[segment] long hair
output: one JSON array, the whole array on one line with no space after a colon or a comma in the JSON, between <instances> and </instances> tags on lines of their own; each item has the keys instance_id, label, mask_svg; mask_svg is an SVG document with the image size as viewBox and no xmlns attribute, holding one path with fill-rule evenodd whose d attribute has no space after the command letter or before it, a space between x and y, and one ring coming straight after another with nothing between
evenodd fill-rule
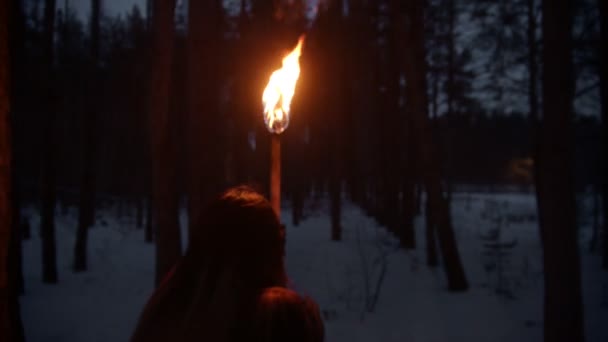
<instances>
[{"instance_id":1,"label":"long hair","mask_svg":"<svg viewBox=\"0 0 608 342\"><path fill-rule=\"evenodd\" d=\"M251 187L240 186L229 189L210 203L204 212L203 224L193 232L185 255L172 272L153 295L144 309L137 328L132 338L132 342L147 341L189 341L193 340L224 341L241 340L239 333L249 330L250 317L253 313L257 298L264 288L276 286L285 287L287 280L283 261L284 251L284 232L269 202Z\"/></svg>"},{"instance_id":2,"label":"long hair","mask_svg":"<svg viewBox=\"0 0 608 342\"><path fill-rule=\"evenodd\" d=\"M292 290L280 287L272 287L264 290L258 299L251 332L251 341L262 342L320 342L324 341L324 329L319 309L316 303L307 297L302 297Z\"/></svg>"}]
</instances>

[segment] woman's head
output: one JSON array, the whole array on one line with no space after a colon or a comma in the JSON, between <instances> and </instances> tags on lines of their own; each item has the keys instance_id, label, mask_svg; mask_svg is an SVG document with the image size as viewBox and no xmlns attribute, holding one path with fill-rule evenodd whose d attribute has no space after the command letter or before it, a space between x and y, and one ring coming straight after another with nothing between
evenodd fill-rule
<instances>
[{"instance_id":1,"label":"woman's head","mask_svg":"<svg viewBox=\"0 0 608 342\"><path fill-rule=\"evenodd\" d=\"M203 225L197 228L190 241L186 257L195 263L223 269L232 268L239 274L241 284L259 288L284 285L286 281L283 259L284 253L284 230L270 204L260 193L247 186L237 186L227 190L210 203L204 212L202 221Z\"/></svg>"},{"instance_id":2,"label":"woman's head","mask_svg":"<svg viewBox=\"0 0 608 342\"><path fill-rule=\"evenodd\" d=\"M252 330L250 340L264 342L280 342L284 341L297 342L322 342L324 339L324 330L318 306L311 299L302 297L292 290L280 287L266 288L259 297L253 321Z\"/></svg>"}]
</instances>

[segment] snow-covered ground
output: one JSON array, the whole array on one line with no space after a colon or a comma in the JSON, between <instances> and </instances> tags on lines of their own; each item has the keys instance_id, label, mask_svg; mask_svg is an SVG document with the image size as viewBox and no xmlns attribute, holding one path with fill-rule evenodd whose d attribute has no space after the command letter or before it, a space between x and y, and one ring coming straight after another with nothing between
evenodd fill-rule
<instances>
[{"instance_id":1,"label":"snow-covered ground","mask_svg":"<svg viewBox=\"0 0 608 342\"><path fill-rule=\"evenodd\" d=\"M542 341L543 284L541 251L536 220L536 206L533 196L524 194L456 194L452 205L455 229L463 262L470 284L469 292L458 294L447 293L443 269L428 269L425 258L424 221L416 221L417 249L410 251L398 250L396 240L354 205L345 204L343 214L343 242L330 242L330 226L324 201L308 206L306 219L297 227L289 226L291 214L288 208L281 213L288 224L287 267L294 288L314 298L320 305L325 322L327 341L406 341L410 342L459 341ZM89 272L75 274L71 272L76 216L75 209L57 216L57 242L59 281L58 285L44 285L41 281L41 245L37 235L38 217L32 207L25 210L33 230L32 239L23 243L26 294L20 300L27 341L32 342L127 341L135 325L139 312L152 290L154 253L153 245L144 242L143 231L134 229L134 216L124 215L119 219L115 208L100 209L98 220L89 237ZM608 272L600 271L600 257L587 252L588 228L584 225L580 232L581 242L587 342L608 342Z\"/></svg>"}]
</instances>

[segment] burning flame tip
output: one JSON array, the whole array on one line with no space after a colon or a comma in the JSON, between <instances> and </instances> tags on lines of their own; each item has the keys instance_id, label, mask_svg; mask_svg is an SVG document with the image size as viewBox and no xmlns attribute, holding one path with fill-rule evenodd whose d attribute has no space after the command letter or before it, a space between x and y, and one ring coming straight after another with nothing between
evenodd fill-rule
<instances>
[{"instance_id":1,"label":"burning flame tip","mask_svg":"<svg viewBox=\"0 0 608 342\"><path fill-rule=\"evenodd\" d=\"M306 36L304 34L299 37L297 46L288 54L282 59L282 68L273 72L263 93L262 99L264 106L264 120L268 130L272 133L280 134L286 129L289 123L289 114L291 101L295 92L295 88L300 72L299 58L301 54L302 47Z\"/></svg>"}]
</instances>

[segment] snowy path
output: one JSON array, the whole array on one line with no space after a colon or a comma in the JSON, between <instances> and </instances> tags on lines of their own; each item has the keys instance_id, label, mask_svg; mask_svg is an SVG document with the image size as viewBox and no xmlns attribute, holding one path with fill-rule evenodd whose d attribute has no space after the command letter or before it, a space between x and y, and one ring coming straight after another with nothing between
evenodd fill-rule
<instances>
[{"instance_id":1,"label":"snowy path","mask_svg":"<svg viewBox=\"0 0 608 342\"><path fill-rule=\"evenodd\" d=\"M533 197L525 195L474 195L454 197L453 212L458 241L471 289L463 294L451 294L446 291L443 269L430 270L425 263L423 222L416 221L418 250L407 252L397 249L395 240L355 206L344 205L343 242L331 242L329 220L324 212L309 211L309 217L298 227L287 226L287 268L295 288L319 301L325 320L327 341L406 341L410 342L471 341L542 341L542 282L540 245L535 220L535 205ZM89 272L74 274L70 271L76 221L74 212L57 218L59 285L43 285L40 280L40 241L37 235L38 220L33 211L28 210L34 237L24 243L24 265L26 293L20 301L28 342L127 341L143 304L152 290L154 252L153 245L143 242L143 231L133 229L133 218L116 219L115 211L106 210L101 212L102 219L90 233ZM590 255L585 251L583 255L583 271L587 342L608 342L608 273L599 271L599 257ZM496 294L497 284L496 270L488 271L493 259L482 256L484 249L480 234L485 234L494 225L490 220L498 212L500 217L509 217L509 224L503 222L501 232L504 240L517 239L517 243L505 258L503 286L513 298ZM373 312L365 312L365 298L372 298L382 263L382 254L386 257L386 274ZM290 218L290 212L285 210L282 217ZM365 291L367 278L369 291Z\"/></svg>"}]
</instances>

